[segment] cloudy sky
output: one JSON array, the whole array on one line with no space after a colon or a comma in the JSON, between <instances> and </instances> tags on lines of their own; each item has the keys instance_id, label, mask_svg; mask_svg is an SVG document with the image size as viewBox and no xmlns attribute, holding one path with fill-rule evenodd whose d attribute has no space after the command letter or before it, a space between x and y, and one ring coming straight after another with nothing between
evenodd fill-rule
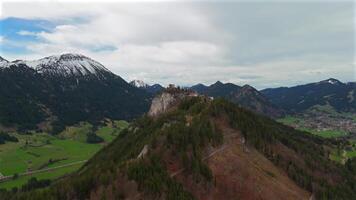
<instances>
[{"instance_id":1,"label":"cloudy sky","mask_svg":"<svg viewBox=\"0 0 356 200\"><path fill-rule=\"evenodd\" d=\"M78 53L86 55L100 62L115 73L127 80L139 79L149 83L159 83L163 84L174 83L186 86L198 83L211 84L218 80L240 84L250 84L260 89L268 87L288 86L322 80L332 77L345 81L356 81L356 75L354 55L355 37L355 6L353 1L281 1L266 0L250 2L233 1L217 2L212 1L178 2L169 2L101 3L97 2L85 3L70 3L61 1L15 2L6 1L1 4L0 31L0 55L9 60L21 59L30 60L61 53Z\"/></svg>"}]
</instances>

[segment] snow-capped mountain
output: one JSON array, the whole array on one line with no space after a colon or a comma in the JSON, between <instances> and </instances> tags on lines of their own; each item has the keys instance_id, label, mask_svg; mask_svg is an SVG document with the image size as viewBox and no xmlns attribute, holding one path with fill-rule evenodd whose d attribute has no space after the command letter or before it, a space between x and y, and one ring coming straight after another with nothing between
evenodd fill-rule
<instances>
[{"instance_id":1,"label":"snow-capped mountain","mask_svg":"<svg viewBox=\"0 0 356 200\"><path fill-rule=\"evenodd\" d=\"M8 66L6 65L10 62L0 56L0 68L3 67Z\"/></svg>"},{"instance_id":2,"label":"snow-capped mountain","mask_svg":"<svg viewBox=\"0 0 356 200\"><path fill-rule=\"evenodd\" d=\"M51 121L57 125L65 125L72 124L82 121L98 121L104 118L119 119L131 119L140 115L147 111L149 106L150 96L146 91L139 89L129 84L119 76L111 72L100 63L82 55L74 54L64 54L60 55L46 57L38 60L28 61L20 60L9 62L2 58L0 60L0 100L1 104L0 109L0 124L12 127L21 124L23 129L34 129L39 124L50 118L57 121ZM55 126L53 129L59 130Z\"/></svg>"},{"instance_id":3,"label":"snow-capped mountain","mask_svg":"<svg viewBox=\"0 0 356 200\"><path fill-rule=\"evenodd\" d=\"M143 81L141 80L133 80L129 83L132 85L138 88L146 88L150 86Z\"/></svg>"},{"instance_id":4,"label":"snow-capped mountain","mask_svg":"<svg viewBox=\"0 0 356 200\"><path fill-rule=\"evenodd\" d=\"M151 94L156 94L164 89L164 87L159 84L155 84L151 85L145 83L144 81L140 80L134 80L130 82L131 85L141 89L147 90L146 91Z\"/></svg>"},{"instance_id":5,"label":"snow-capped mountain","mask_svg":"<svg viewBox=\"0 0 356 200\"><path fill-rule=\"evenodd\" d=\"M334 85L339 84L344 84L338 80L333 78L329 78L329 79L321 81L315 84L330 84Z\"/></svg>"},{"instance_id":6,"label":"snow-capped mountain","mask_svg":"<svg viewBox=\"0 0 356 200\"><path fill-rule=\"evenodd\" d=\"M47 57L37 60L26 61L22 60L18 60L11 62L7 62L4 58L2 62L0 59L0 64L4 67L8 67L12 65L19 65L21 64L26 65L34 70L39 73L48 75L67 76L78 76L94 75L100 78L103 73L111 72L101 64L94 60L83 55L77 54L71 54L67 53L67 54L56 55Z\"/></svg>"}]
</instances>

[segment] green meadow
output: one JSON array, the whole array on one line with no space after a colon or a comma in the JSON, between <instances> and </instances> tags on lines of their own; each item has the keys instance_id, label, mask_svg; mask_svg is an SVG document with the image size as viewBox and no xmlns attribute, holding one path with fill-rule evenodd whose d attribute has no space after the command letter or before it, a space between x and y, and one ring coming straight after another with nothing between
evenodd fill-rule
<instances>
[{"instance_id":1,"label":"green meadow","mask_svg":"<svg viewBox=\"0 0 356 200\"><path fill-rule=\"evenodd\" d=\"M77 165L76 165L60 168L52 171L40 173L32 175L26 176L22 176L14 180L9 181L1 183L0 184L0 188L11 189L15 187L18 187L26 183L30 178L35 177L39 180L44 179L52 179L52 180L60 177L64 175L69 174L80 168L81 165L79 164Z\"/></svg>"},{"instance_id":2,"label":"green meadow","mask_svg":"<svg viewBox=\"0 0 356 200\"><path fill-rule=\"evenodd\" d=\"M45 169L64 165L80 161L88 160L91 157L99 150L108 143L112 141L120 132L122 130L128 126L128 123L124 121L111 121L95 130L95 134L96 134L104 139L104 143L92 144L86 143L86 134L93 129L92 125L86 122L81 123L75 126L68 127L61 133L57 136L52 136L45 133L33 133L30 135L26 135L15 133L10 133L20 140L16 143L10 142L0 145L0 173L5 176L24 173L29 170L34 170ZM68 173L72 172L80 167L84 162L79 164L56 169L52 171L35 174L32 177L46 179L51 179L56 178ZM10 188L14 186L19 186L27 181L31 176L20 176L18 179L0 183L0 188Z\"/></svg>"}]
</instances>

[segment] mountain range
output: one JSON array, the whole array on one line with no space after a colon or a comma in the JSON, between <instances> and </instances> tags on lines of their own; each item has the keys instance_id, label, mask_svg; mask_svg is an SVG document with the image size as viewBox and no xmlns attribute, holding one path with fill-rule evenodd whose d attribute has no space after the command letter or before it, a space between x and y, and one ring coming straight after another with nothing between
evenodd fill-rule
<instances>
[{"instance_id":1,"label":"mountain range","mask_svg":"<svg viewBox=\"0 0 356 200\"><path fill-rule=\"evenodd\" d=\"M265 89L260 92L265 95L271 102L285 110L294 113L302 112L314 106L319 105L329 105L334 109L339 112L356 112L356 85L354 82L346 83L341 82L336 79L332 78L318 82L302 85L291 87L281 87L279 88Z\"/></svg>"},{"instance_id":2,"label":"mountain range","mask_svg":"<svg viewBox=\"0 0 356 200\"><path fill-rule=\"evenodd\" d=\"M284 111L271 103L264 95L250 85L239 86L232 83L223 83L219 81L209 86L206 86L202 84L198 84L190 87L183 87L196 92L201 95L204 95L215 98L224 98L243 107L247 108L257 113L276 118L284 115ZM149 85L140 80L134 80L129 83L136 87L147 91L152 94L156 94L162 91L165 88L159 84Z\"/></svg>"},{"instance_id":3,"label":"mountain range","mask_svg":"<svg viewBox=\"0 0 356 200\"><path fill-rule=\"evenodd\" d=\"M281 117L284 113L284 111L273 104L261 93L250 85L239 86L231 83L223 83L219 81L209 86L206 86L202 84L198 84L189 88L192 90L204 95L210 96L216 98L220 97L228 100L241 106L251 110L260 114L272 117Z\"/></svg>"},{"instance_id":4,"label":"mountain range","mask_svg":"<svg viewBox=\"0 0 356 200\"><path fill-rule=\"evenodd\" d=\"M0 125L7 127L15 127L19 129L38 129L57 132L66 125L70 125L84 120L98 122L104 118L125 119L133 119L147 112L151 99L165 89L159 84L150 85L138 80L134 80L129 83L96 61L83 55L75 54L63 54L30 61L16 60L11 62L0 57L0 106ZM209 86L198 84L187 88L200 94L215 98L224 98L243 107L260 114L274 118L278 118L289 113L300 113L316 105L328 105L340 112L356 112L356 83L343 83L335 79L329 79L320 82L297 86L266 89L259 91L249 85L239 86L232 83L223 83L219 81Z\"/></svg>"},{"instance_id":5,"label":"mountain range","mask_svg":"<svg viewBox=\"0 0 356 200\"><path fill-rule=\"evenodd\" d=\"M120 77L111 72L101 64L85 56L77 54L61 54L63 55L51 56L37 60L29 61L18 60L10 62L2 58L0 60L0 124L11 127L14 126L20 129L32 129L39 128L52 129L52 131L63 128L64 125L68 125L76 123L80 121L98 121L104 118L125 119L132 119L139 116L148 110L150 99L150 95L144 91L132 86Z\"/></svg>"},{"instance_id":6,"label":"mountain range","mask_svg":"<svg viewBox=\"0 0 356 200\"><path fill-rule=\"evenodd\" d=\"M131 83L130 84L136 87L144 90L149 93L154 95L160 92L165 88L159 84L155 84L151 85L147 84L141 80L133 80L129 82Z\"/></svg>"}]
</instances>

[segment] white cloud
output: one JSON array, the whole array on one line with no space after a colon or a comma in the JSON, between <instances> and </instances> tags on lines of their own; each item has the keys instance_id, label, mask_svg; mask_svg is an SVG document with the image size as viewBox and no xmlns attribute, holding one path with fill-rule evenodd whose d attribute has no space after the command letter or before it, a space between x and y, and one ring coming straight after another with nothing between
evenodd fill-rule
<instances>
[{"instance_id":1,"label":"white cloud","mask_svg":"<svg viewBox=\"0 0 356 200\"><path fill-rule=\"evenodd\" d=\"M13 17L50 20L58 24L54 29L48 32L31 33L25 30L19 32L20 35L34 35L41 39L37 42L28 43L24 46L34 53L30 55L8 55L14 59L21 58L29 59L67 52L83 53L102 63L114 72L126 79L142 79L150 83L157 82L167 84L172 82L184 85L190 85L200 82L208 84L219 80L243 84L247 83L260 88L269 86L290 85L301 82L316 81L324 78L333 77L345 80L352 80L352 53L352 29L348 25L353 21L348 19L353 12L345 9L349 4L335 4L336 6L321 3L315 4L306 3L296 4L265 4L253 3L249 4L229 3L116 3L91 3L87 4L30 2L32 3L4 3L2 18ZM116 47L109 51L95 51L107 46Z\"/></svg>"},{"instance_id":2,"label":"white cloud","mask_svg":"<svg viewBox=\"0 0 356 200\"><path fill-rule=\"evenodd\" d=\"M22 31L17 32L18 35L27 36L37 36L37 33L24 30L20 30Z\"/></svg>"}]
</instances>

